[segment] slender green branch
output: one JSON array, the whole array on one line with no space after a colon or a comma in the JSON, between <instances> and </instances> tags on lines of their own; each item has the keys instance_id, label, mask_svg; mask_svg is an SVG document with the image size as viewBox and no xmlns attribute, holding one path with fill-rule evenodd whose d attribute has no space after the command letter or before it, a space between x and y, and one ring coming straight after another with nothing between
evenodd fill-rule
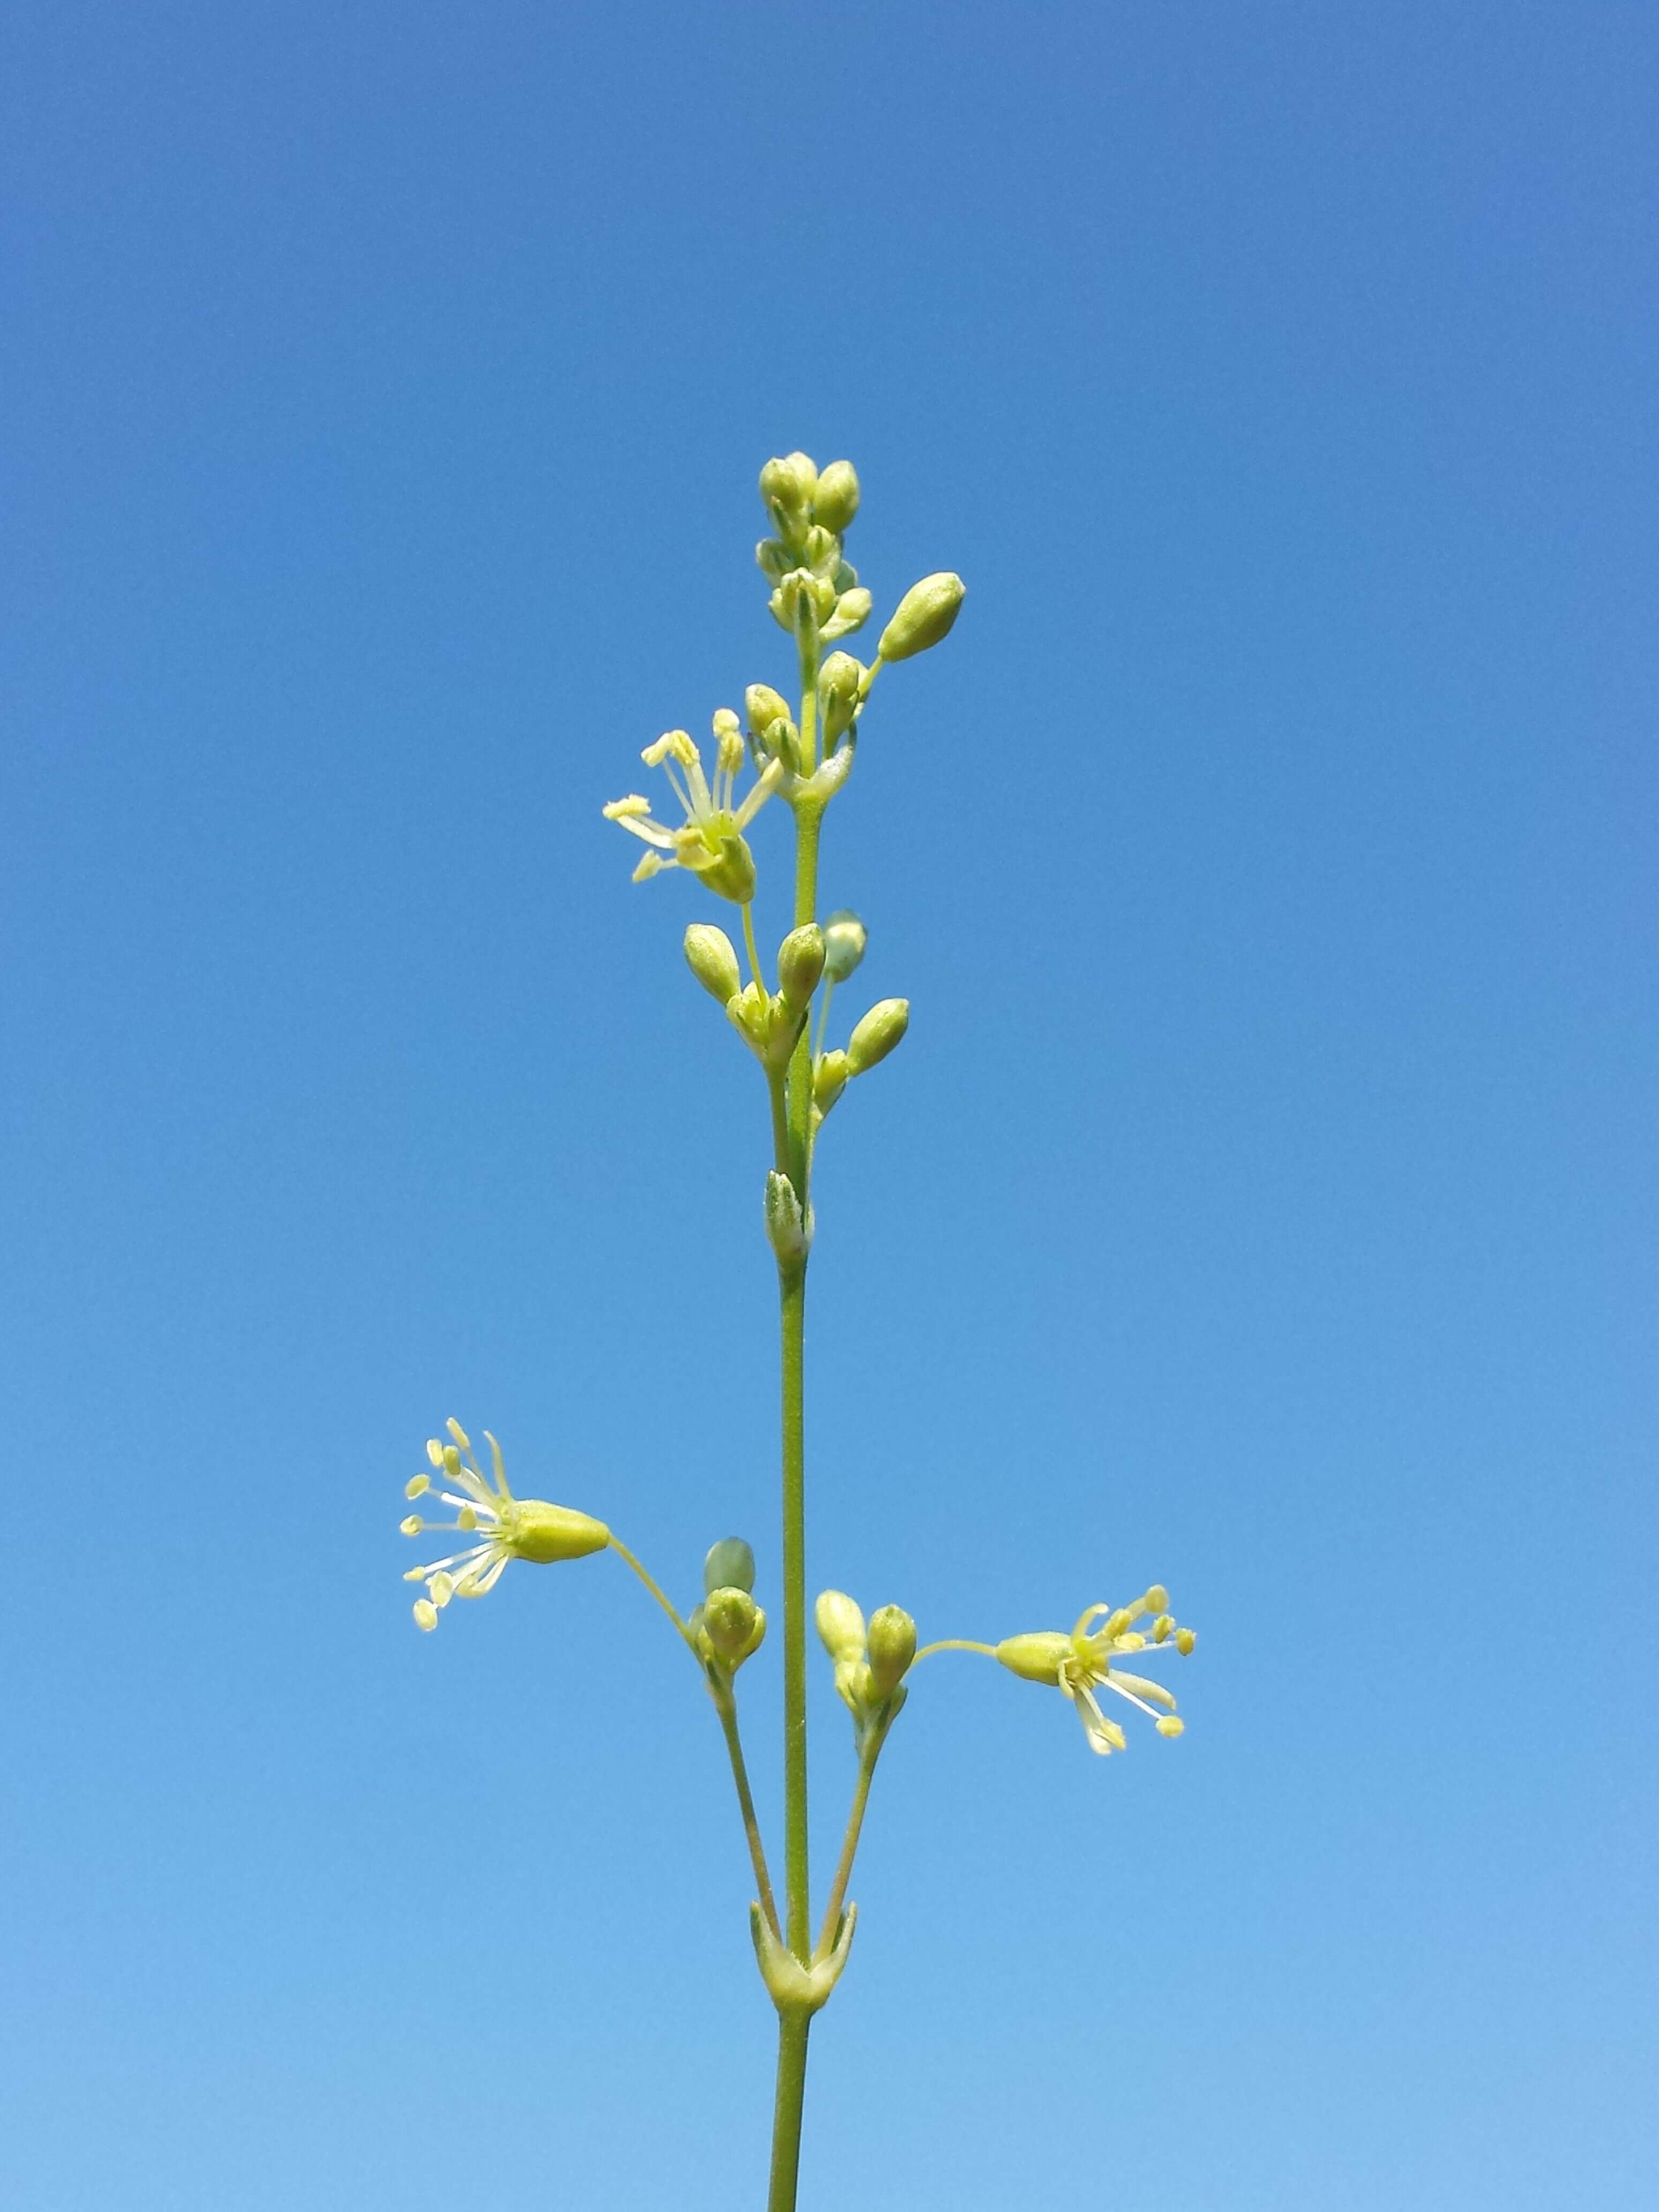
<instances>
[{"instance_id":1,"label":"slender green branch","mask_svg":"<svg viewBox=\"0 0 1659 2212\"><path fill-rule=\"evenodd\" d=\"M725 1736L762 1908L773 1933L781 1938L781 1932L740 1738L734 1698L729 1684L718 1689L711 1680L710 1690Z\"/></svg>"},{"instance_id":2,"label":"slender green branch","mask_svg":"<svg viewBox=\"0 0 1659 2212\"><path fill-rule=\"evenodd\" d=\"M807 1754L805 1674L806 1599L804 1483L804 1262L780 1268L782 1367L782 1539L784 1597L784 1752L786 1830L787 1941L801 1965L809 1963L811 1942L807 1808Z\"/></svg>"},{"instance_id":3,"label":"slender green branch","mask_svg":"<svg viewBox=\"0 0 1659 2212\"><path fill-rule=\"evenodd\" d=\"M830 1892L818 1941L817 1956L827 1956L837 1936L848 1887L860 1841L873 1774L888 1729L884 1723L874 1730L860 1756L859 1772L836 1871Z\"/></svg>"},{"instance_id":4,"label":"slender green branch","mask_svg":"<svg viewBox=\"0 0 1659 2212\"><path fill-rule=\"evenodd\" d=\"M612 1534L609 1540L609 1548L618 1555L638 1577L669 1618L682 1638L695 1652L695 1642L686 1623L655 1581L635 1556Z\"/></svg>"},{"instance_id":5,"label":"slender green branch","mask_svg":"<svg viewBox=\"0 0 1659 2212\"><path fill-rule=\"evenodd\" d=\"M745 944L754 980L763 990L765 987L762 975L761 965L757 947L752 916L752 902L745 902L742 907L743 922Z\"/></svg>"},{"instance_id":6,"label":"slender green branch","mask_svg":"<svg viewBox=\"0 0 1659 2212\"><path fill-rule=\"evenodd\" d=\"M971 1640L947 1639L933 1643L916 1652L912 1665L938 1652L951 1650L969 1651L997 1657L997 1647L990 1644Z\"/></svg>"}]
</instances>

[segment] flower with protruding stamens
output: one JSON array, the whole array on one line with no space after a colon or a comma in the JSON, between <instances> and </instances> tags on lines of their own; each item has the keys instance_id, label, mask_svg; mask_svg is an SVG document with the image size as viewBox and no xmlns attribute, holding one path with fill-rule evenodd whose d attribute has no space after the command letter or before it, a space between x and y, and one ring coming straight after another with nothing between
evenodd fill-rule
<instances>
[{"instance_id":1,"label":"flower with protruding stamens","mask_svg":"<svg viewBox=\"0 0 1659 2212\"><path fill-rule=\"evenodd\" d=\"M664 767L685 814L685 822L678 828L656 821L647 798L633 793L605 806L603 814L642 840L648 848L635 872L634 880L642 881L663 869L678 866L690 870L716 894L740 905L750 902L757 881L753 858L742 833L778 785L785 771L778 760L769 761L739 804L736 801L735 780L746 756L735 714L723 708L715 716L716 764L712 785L705 774L698 748L685 730L671 730L641 752L647 765Z\"/></svg>"},{"instance_id":2,"label":"flower with protruding stamens","mask_svg":"<svg viewBox=\"0 0 1659 2212\"><path fill-rule=\"evenodd\" d=\"M1120 1662L1135 1654L1173 1647L1184 1656L1197 1641L1193 1630L1178 1626L1167 1609L1167 1591L1157 1584L1133 1606L1114 1609L1103 1602L1087 1608L1069 1636L1054 1631L1008 1638L995 1648L999 1661L1022 1678L1057 1686L1073 1703L1091 1749L1102 1755L1127 1748L1127 1737L1119 1723L1103 1715L1095 1692L1106 1687L1152 1719L1160 1735L1171 1738L1182 1734L1184 1724L1175 1714L1176 1699L1162 1683L1127 1668ZM1152 1615L1150 1634L1137 1631L1133 1623Z\"/></svg>"},{"instance_id":3,"label":"flower with protruding stamens","mask_svg":"<svg viewBox=\"0 0 1659 2212\"><path fill-rule=\"evenodd\" d=\"M449 1443L429 1438L426 1450L433 1473L416 1474L404 1487L410 1501L434 1492L441 1502L456 1510L453 1521L429 1521L413 1512L401 1522L401 1533L410 1537L434 1529L478 1540L434 1562L408 1571L404 1581L426 1583L426 1593L413 1604L414 1619L422 1630L430 1631L452 1597L479 1598L492 1589L510 1559L547 1564L580 1558L605 1548L611 1540L606 1525L587 1515L541 1500L517 1498L510 1492L497 1440L486 1431L495 1469L493 1484L479 1467L465 1431L453 1418L448 1422Z\"/></svg>"}]
</instances>

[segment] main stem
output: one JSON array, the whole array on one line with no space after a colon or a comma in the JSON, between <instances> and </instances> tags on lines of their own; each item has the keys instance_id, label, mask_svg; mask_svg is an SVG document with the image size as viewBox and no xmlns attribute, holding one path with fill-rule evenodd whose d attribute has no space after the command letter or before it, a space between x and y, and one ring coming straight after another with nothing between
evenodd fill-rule
<instances>
[{"instance_id":1,"label":"main stem","mask_svg":"<svg viewBox=\"0 0 1659 2212\"><path fill-rule=\"evenodd\" d=\"M784 1734L786 1939L791 1953L804 1967L811 1959L808 1842L808 1782L805 1678L806 1595L805 1520L804 1349L806 1259L780 1266L784 1627ZM769 2212L795 2212L810 2013L781 2009ZM809 1018L789 1065L781 1117L775 1089L775 1131L780 1141L777 1168L790 1176L805 1216L808 1206L812 1068ZM796 809L795 927L815 921L821 806L808 803ZM802 737L805 767L809 774L816 761L817 647L816 635L801 637Z\"/></svg>"}]
</instances>

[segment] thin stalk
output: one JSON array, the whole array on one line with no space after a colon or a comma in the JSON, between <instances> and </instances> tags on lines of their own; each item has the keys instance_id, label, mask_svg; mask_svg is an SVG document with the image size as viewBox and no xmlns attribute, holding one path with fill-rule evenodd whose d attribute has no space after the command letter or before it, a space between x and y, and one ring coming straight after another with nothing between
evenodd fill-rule
<instances>
[{"instance_id":1,"label":"thin stalk","mask_svg":"<svg viewBox=\"0 0 1659 2212\"><path fill-rule=\"evenodd\" d=\"M726 1744L762 1908L773 1933L781 1936L781 1929L739 1735L735 1704L729 1687L723 1692L714 1692L710 1686Z\"/></svg>"},{"instance_id":2,"label":"thin stalk","mask_svg":"<svg viewBox=\"0 0 1659 2212\"><path fill-rule=\"evenodd\" d=\"M784 1601L784 1736L787 1936L789 1948L803 1966L810 1962L811 1944L807 1817L807 1753L805 1686L806 1601L804 1481L804 1262L780 1269L782 1352L782 1536Z\"/></svg>"},{"instance_id":3,"label":"thin stalk","mask_svg":"<svg viewBox=\"0 0 1659 2212\"><path fill-rule=\"evenodd\" d=\"M817 1956L827 1956L836 1939L860 1839L873 1774L886 1732L884 1727L874 1737L862 1756L840 1858L829 1896L818 1942Z\"/></svg>"}]
</instances>

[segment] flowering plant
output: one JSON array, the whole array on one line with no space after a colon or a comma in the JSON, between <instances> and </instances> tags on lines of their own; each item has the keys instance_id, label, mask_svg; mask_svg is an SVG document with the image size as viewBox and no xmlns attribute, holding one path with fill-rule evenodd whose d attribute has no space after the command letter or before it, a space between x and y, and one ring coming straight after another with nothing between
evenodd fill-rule
<instances>
[{"instance_id":1,"label":"flowering plant","mask_svg":"<svg viewBox=\"0 0 1659 2212\"><path fill-rule=\"evenodd\" d=\"M852 1024L843 1045L830 1044L831 999L860 968L867 940L864 921L844 908L819 919L819 851L825 813L852 774L865 710L879 672L938 646L953 629L965 592L956 574L930 574L902 597L867 666L838 646L868 621L873 601L843 552L860 490L849 462L817 467L799 452L765 465L759 484L773 532L756 550L775 619L794 643L799 709L764 683L748 687L743 714L723 707L712 716L712 773L688 732L672 729L643 749L645 765L664 772L675 803L660 819L649 798L632 793L604 807L604 815L643 843L635 881L677 868L740 914L743 954L715 922L693 921L684 934L686 962L759 1062L769 1097L772 1158L764 1177L763 1218L779 1285L782 1392L781 1591L784 1703L782 1882L775 1886L748 1773L737 1704L737 1678L767 1637L751 1546L735 1536L714 1543L704 1560L702 1598L684 1613L608 1526L583 1511L513 1494L500 1447L488 1433L492 1473L485 1474L458 1421L426 1445L428 1465L406 1485L410 1504L435 1496L454 1516L436 1522L412 1510L401 1525L410 1538L438 1528L454 1548L410 1571L416 1625L432 1632L452 1601L487 1595L513 1561L551 1565L610 1551L639 1579L685 1645L717 1712L757 1891L750 1917L759 1972L779 2019L779 2050L768 2212L793 2212L810 2028L846 1966L857 1917L848 1893L876 1767L921 1662L957 1651L989 1656L1018 1678L1057 1689L1079 1714L1090 1749L1103 1756L1127 1748L1127 1731L1097 1694L1105 1691L1172 1738L1182 1729L1169 1686L1139 1669L1194 1648L1194 1632L1176 1622L1160 1584L1121 1605L1091 1604L1071 1630L1015 1633L994 1643L947 1637L918 1648L915 1621L896 1604L866 1615L848 1594L820 1592L811 1614L854 1724L855 1774L844 1841L820 1914L814 1916L808 1864L806 1684L808 1588L805 1540L804 1316L813 1230L812 1171L822 1127L852 1085L890 1056L908 1032L908 1001L880 1000ZM754 913L759 874L746 831L775 796L794 817L793 917L769 974L759 953Z\"/></svg>"}]
</instances>

